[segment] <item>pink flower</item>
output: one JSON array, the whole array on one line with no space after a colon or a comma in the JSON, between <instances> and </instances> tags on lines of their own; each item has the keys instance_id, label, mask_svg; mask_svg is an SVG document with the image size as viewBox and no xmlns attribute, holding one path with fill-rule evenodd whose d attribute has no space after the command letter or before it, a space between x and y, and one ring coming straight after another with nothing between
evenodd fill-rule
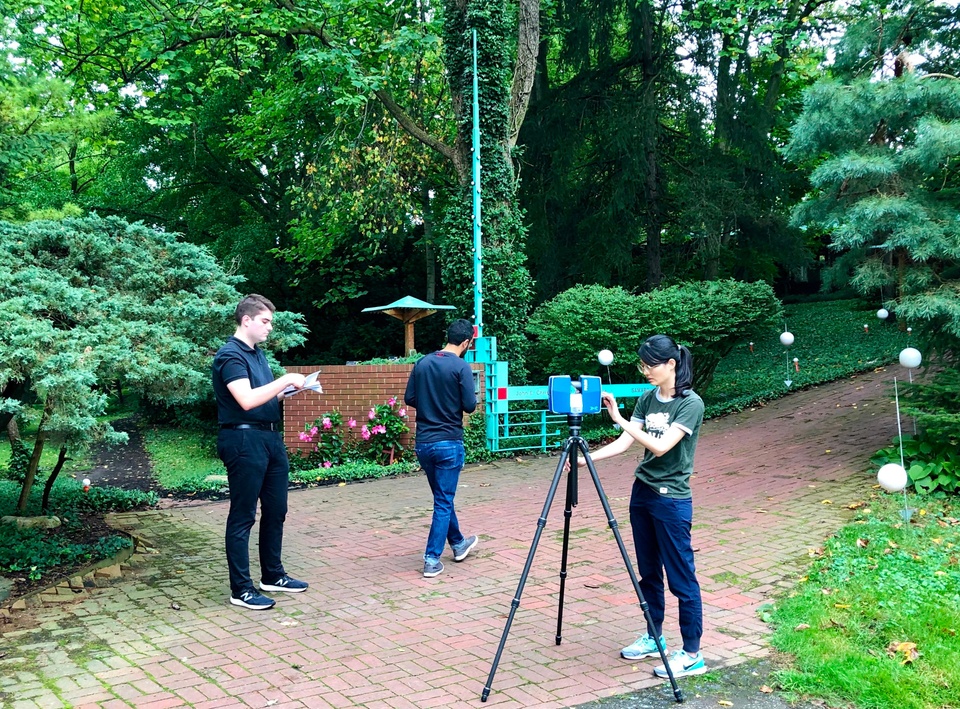
<instances>
[{"instance_id":1,"label":"pink flower","mask_svg":"<svg viewBox=\"0 0 960 709\"><path fill-rule=\"evenodd\" d=\"M323 463L323 467L326 468L331 468L332 466L332 462L330 461L324 461Z\"/></svg>"},{"instance_id":2,"label":"pink flower","mask_svg":"<svg viewBox=\"0 0 960 709\"><path fill-rule=\"evenodd\" d=\"M371 433L366 425L361 426L361 436L363 440L367 440L371 437Z\"/></svg>"},{"instance_id":3,"label":"pink flower","mask_svg":"<svg viewBox=\"0 0 960 709\"><path fill-rule=\"evenodd\" d=\"M347 423L348 427L352 429L356 426L356 420L352 418L348 418Z\"/></svg>"},{"instance_id":4,"label":"pink flower","mask_svg":"<svg viewBox=\"0 0 960 709\"><path fill-rule=\"evenodd\" d=\"M313 426L310 430L309 434L312 436L316 435L318 432L318 428L315 426Z\"/></svg>"},{"instance_id":5,"label":"pink flower","mask_svg":"<svg viewBox=\"0 0 960 709\"><path fill-rule=\"evenodd\" d=\"M332 423L329 417L324 417L322 420L322 425L324 429L331 429L332 427Z\"/></svg>"},{"instance_id":6,"label":"pink flower","mask_svg":"<svg viewBox=\"0 0 960 709\"><path fill-rule=\"evenodd\" d=\"M388 401L389 406L393 406L396 405L397 401L396 397L391 397Z\"/></svg>"},{"instance_id":7,"label":"pink flower","mask_svg":"<svg viewBox=\"0 0 960 709\"><path fill-rule=\"evenodd\" d=\"M406 417L407 413L407 412L406 408L401 407L398 412L399 417Z\"/></svg>"},{"instance_id":8,"label":"pink flower","mask_svg":"<svg viewBox=\"0 0 960 709\"><path fill-rule=\"evenodd\" d=\"M377 434L386 433L386 429L384 425L380 424L379 424L372 429L372 433Z\"/></svg>"},{"instance_id":9,"label":"pink flower","mask_svg":"<svg viewBox=\"0 0 960 709\"><path fill-rule=\"evenodd\" d=\"M305 432L301 432L300 431L299 436L300 441L307 442L311 441L312 439L311 435L309 433Z\"/></svg>"},{"instance_id":10,"label":"pink flower","mask_svg":"<svg viewBox=\"0 0 960 709\"><path fill-rule=\"evenodd\" d=\"M376 418L376 413L375 411L372 407L368 413L368 420L372 420Z\"/></svg>"}]
</instances>

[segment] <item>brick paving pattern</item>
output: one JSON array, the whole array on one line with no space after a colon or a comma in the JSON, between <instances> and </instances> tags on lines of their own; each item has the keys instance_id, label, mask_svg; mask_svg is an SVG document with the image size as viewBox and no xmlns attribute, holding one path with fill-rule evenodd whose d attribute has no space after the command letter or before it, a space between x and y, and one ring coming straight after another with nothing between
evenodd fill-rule
<instances>
[{"instance_id":1,"label":"brick paving pattern","mask_svg":"<svg viewBox=\"0 0 960 709\"><path fill-rule=\"evenodd\" d=\"M312 583L307 594L276 594L276 609L255 613L230 606L222 539L228 503L210 502L119 516L120 523L145 538L156 554L141 555L133 573L81 602L33 610L39 626L0 635L0 705L14 709L42 707L198 707L412 708L486 706L502 709L566 707L656 684L652 660L636 663L620 660L617 652L643 629L642 614L589 475L584 469L579 478L579 506L573 510L562 645L555 645L564 484L557 493L486 705L479 702L558 459L546 456L467 467L456 500L463 530L481 536L476 554L460 565L445 557L446 571L434 580L421 578L421 557L431 514L430 494L422 476L291 492L284 548L288 572ZM889 372L879 371L796 393L758 409L704 423L693 481L698 572L704 591L705 633L702 647L709 667L730 665L767 654L769 630L759 619L756 608L793 582L806 555L850 515L845 505L867 495L874 481L867 459L897 432ZM627 509L634 456L598 463L603 486L633 556ZM667 645L677 645L676 609L668 594Z\"/></svg>"}]
</instances>

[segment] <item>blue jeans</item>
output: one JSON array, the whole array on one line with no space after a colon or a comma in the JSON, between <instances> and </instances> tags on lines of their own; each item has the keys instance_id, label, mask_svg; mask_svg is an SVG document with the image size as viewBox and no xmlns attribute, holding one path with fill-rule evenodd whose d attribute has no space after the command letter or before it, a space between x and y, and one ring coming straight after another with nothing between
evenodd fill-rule
<instances>
[{"instance_id":1,"label":"blue jeans","mask_svg":"<svg viewBox=\"0 0 960 709\"><path fill-rule=\"evenodd\" d=\"M434 498L433 516L424 556L425 561L437 561L444 550L445 540L452 546L462 543L464 538L460 531L454 507L454 501L460 473L465 459L465 452L463 442L458 440L449 440L416 445L415 450L419 463L424 470Z\"/></svg>"},{"instance_id":2,"label":"blue jeans","mask_svg":"<svg viewBox=\"0 0 960 709\"><path fill-rule=\"evenodd\" d=\"M692 499L675 499L662 496L641 481L634 480L630 504L630 518L640 578L639 586L649 607L650 615L655 627L647 628L651 637L660 637L665 613L664 582L664 569L671 593L678 599L680 629L684 648L689 653L699 652L702 633L702 604L700 587L696 575L691 537L692 519Z\"/></svg>"}]
</instances>

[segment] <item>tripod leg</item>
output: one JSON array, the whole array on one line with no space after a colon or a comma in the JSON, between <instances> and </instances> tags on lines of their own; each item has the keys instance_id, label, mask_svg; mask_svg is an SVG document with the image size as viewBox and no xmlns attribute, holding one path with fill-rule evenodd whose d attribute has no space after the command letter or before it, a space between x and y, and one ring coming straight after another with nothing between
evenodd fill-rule
<instances>
[{"instance_id":1,"label":"tripod leg","mask_svg":"<svg viewBox=\"0 0 960 709\"><path fill-rule=\"evenodd\" d=\"M577 446L583 453L586 464L595 486L609 526L614 536L635 591L646 622L651 629L655 627L650 614L649 607L641 591L638 580L631 561L619 531L618 523L614 517L584 439L578 437ZM677 703L682 703L684 699L683 694L675 678L665 653L665 648L659 643L659 638L655 638L661 658L664 664Z\"/></svg>"},{"instance_id":2,"label":"tripod leg","mask_svg":"<svg viewBox=\"0 0 960 709\"><path fill-rule=\"evenodd\" d=\"M570 459L570 469L568 475L565 507L564 512L564 522L560 576L557 627L555 642L559 646L562 641L562 629L563 613L569 542L570 525L572 516L572 507L577 505L578 448L572 445Z\"/></svg>"},{"instance_id":3,"label":"tripod leg","mask_svg":"<svg viewBox=\"0 0 960 709\"><path fill-rule=\"evenodd\" d=\"M520 598L524 588L546 520L561 478L564 466L572 448L575 445L571 437L565 443L540 516L537 522L537 528L520 579L516 593L511 603L511 607L499 645L494 658L488 678L481 695L481 701L485 702L490 694L493 679L495 674L517 609L520 603Z\"/></svg>"}]
</instances>

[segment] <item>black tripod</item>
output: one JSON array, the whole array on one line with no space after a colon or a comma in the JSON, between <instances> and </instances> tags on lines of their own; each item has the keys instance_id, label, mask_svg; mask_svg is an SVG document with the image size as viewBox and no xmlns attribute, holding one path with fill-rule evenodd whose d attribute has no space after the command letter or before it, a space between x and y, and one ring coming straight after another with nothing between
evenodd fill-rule
<instances>
[{"instance_id":1,"label":"black tripod","mask_svg":"<svg viewBox=\"0 0 960 709\"><path fill-rule=\"evenodd\" d=\"M615 538L649 628L654 627L647 603L644 598L631 562L592 460L586 442L580 435L582 415L568 413L569 436L563 444L562 453L549 489L543 509L537 523L537 528L520 580L488 678L481 695L481 701L486 701L490 693L493 680L530 570L543 529L568 457L570 461L567 483L560 576L560 587L556 639L556 645L561 644L562 637L561 633L569 540L570 521L572 516L572 508L578 504L578 450L582 453L600 499L609 526ZM683 694L677 683L665 653L665 649L657 637L656 642L671 684L676 702L684 702Z\"/></svg>"}]
</instances>

